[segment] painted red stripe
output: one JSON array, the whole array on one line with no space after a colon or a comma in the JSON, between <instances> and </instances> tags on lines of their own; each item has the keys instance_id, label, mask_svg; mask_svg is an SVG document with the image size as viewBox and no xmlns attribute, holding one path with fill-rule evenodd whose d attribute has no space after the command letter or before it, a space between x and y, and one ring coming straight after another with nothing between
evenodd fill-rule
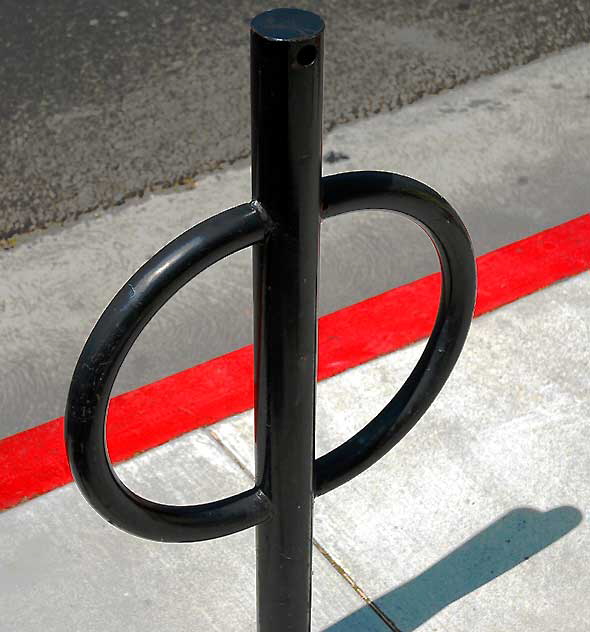
<instances>
[{"instance_id":1,"label":"painted red stripe","mask_svg":"<svg viewBox=\"0 0 590 632\"><path fill-rule=\"evenodd\" d=\"M253 348L249 346L114 398L109 408L108 437L109 451L114 462L119 462L198 427L205 426L251 408L253 404ZM322 317L319 322L319 355L318 378L324 379L407 345L428 335L433 325L440 286L440 274L434 274ZM554 282L590 269L590 213L571 221L494 251L478 258L478 290L476 316L492 310L549 285ZM0 509L5 509L70 482L72 478L67 463L63 441L63 417L0 441Z\"/></svg>"}]
</instances>

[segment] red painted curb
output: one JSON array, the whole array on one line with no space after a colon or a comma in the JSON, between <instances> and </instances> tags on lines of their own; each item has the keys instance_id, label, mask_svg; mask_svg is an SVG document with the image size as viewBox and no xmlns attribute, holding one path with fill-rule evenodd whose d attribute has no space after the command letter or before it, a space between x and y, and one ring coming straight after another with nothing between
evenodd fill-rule
<instances>
[{"instance_id":1,"label":"red painted curb","mask_svg":"<svg viewBox=\"0 0 590 632\"><path fill-rule=\"evenodd\" d=\"M198 427L206 426L253 407L253 347L248 346L148 385L113 398L110 405L108 423L108 444L112 462L119 462ZM407 345L428 335L433 325L440 288L440 274L434 274L320 318L318 379L324 379ZM491 252L478 258L478 291L475 315L480 315L543 288L557 281L590 269L590 213L578 218ZM4 439L0 441L0 511L70 482L72 478L67 462L63 439L63 417Z\"/></svg>"}]
</instances>

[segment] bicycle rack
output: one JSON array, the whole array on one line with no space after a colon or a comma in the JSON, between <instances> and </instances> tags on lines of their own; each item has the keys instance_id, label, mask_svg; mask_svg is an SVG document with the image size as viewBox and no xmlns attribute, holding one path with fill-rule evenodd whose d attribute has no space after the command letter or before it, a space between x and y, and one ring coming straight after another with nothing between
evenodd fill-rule
<instances>
[{"instance_id":1,"label":"bicycle rack","mask_svg":"<svg viewBox=\"0 0 590 632\"><path fill-rule=\"evenodd\" d=\"M278 9L259 14L251 23L252 201L224 211L180 235L140 268L117 294L98 321L81 354L72 378L65 419L67 452L74 478L89 503L110 523L134 535L158 541L188 542L212 539L256 526L258 630L262 632L307 632L310 628L311 590L312 516L314 498L342 485L376 462L403 438L424 414L446 381L460 353L469 328L474 307L476 275L472 248L466 229L452 207L431 188L408 177L386 172L351 172L321 178L323 22L319 15L296 9ZM255 486L248 491L211 503L192 506L168 506L145 500L127 488L113 471L106 448L105 419L111 389L124 358L141 331L168 299L200 272L226 256L246 247L253 246L256 464ZM364 209L382 209L401 213L420 225L432 239L440 260L442 279L440 303L432 334L415 368L391 402L357 434L318 460L314 455L317 323L317 283L320 221L340 214Z\"/></svg>"}]
</instances>

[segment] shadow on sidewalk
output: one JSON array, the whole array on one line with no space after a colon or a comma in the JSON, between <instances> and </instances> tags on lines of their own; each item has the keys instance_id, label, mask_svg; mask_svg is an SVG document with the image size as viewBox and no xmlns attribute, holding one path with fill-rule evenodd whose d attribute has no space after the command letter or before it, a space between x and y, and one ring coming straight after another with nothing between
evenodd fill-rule
<instances>
[{"instance_id":1,"label":"shadow on sidewalk","mask_svg":"<svg viewBox=\"0 0 590 632\"><path fill-rule=\"evenodd\" d=\"M583 516L576 507L564 506L544 512L529 508L519 508L512 510L419 575L376 600L374 604L403 632L412 632L447 606L513 568L558 540L579 525ZM367 605L326 629L325 632L349 632L363 630L383 629L374 627L375 616L371 616L371 610Z\"/></svg>"}]
</instances>

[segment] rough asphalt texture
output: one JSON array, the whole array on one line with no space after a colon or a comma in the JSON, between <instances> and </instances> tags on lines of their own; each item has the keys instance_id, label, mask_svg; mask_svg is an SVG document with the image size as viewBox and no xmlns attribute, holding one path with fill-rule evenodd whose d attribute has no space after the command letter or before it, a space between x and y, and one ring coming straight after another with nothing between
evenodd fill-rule
<instances>
[{"instance_id":1,"label":"rough asphalt texture","mask_svg":"<svg viewBox=\"0 0 590 632\"><path fill-rule=\"evenodd\" d=\"M33 0L5 0L0 6L0 238L71 217L100 206L108 207L149 190L179 184L194 176L249 155L248 22L256 13L276 6L277 2L220 0L215 2L138 0L133 3L68 0L43 4ZM420 0L410 3L387 0L313 0L288 4L320 12L327 22L326 45L325 128L392 109L477 77L531 61L547 53L590 40L590 3L586 0Z\"/></svg>"}]
</instances>

